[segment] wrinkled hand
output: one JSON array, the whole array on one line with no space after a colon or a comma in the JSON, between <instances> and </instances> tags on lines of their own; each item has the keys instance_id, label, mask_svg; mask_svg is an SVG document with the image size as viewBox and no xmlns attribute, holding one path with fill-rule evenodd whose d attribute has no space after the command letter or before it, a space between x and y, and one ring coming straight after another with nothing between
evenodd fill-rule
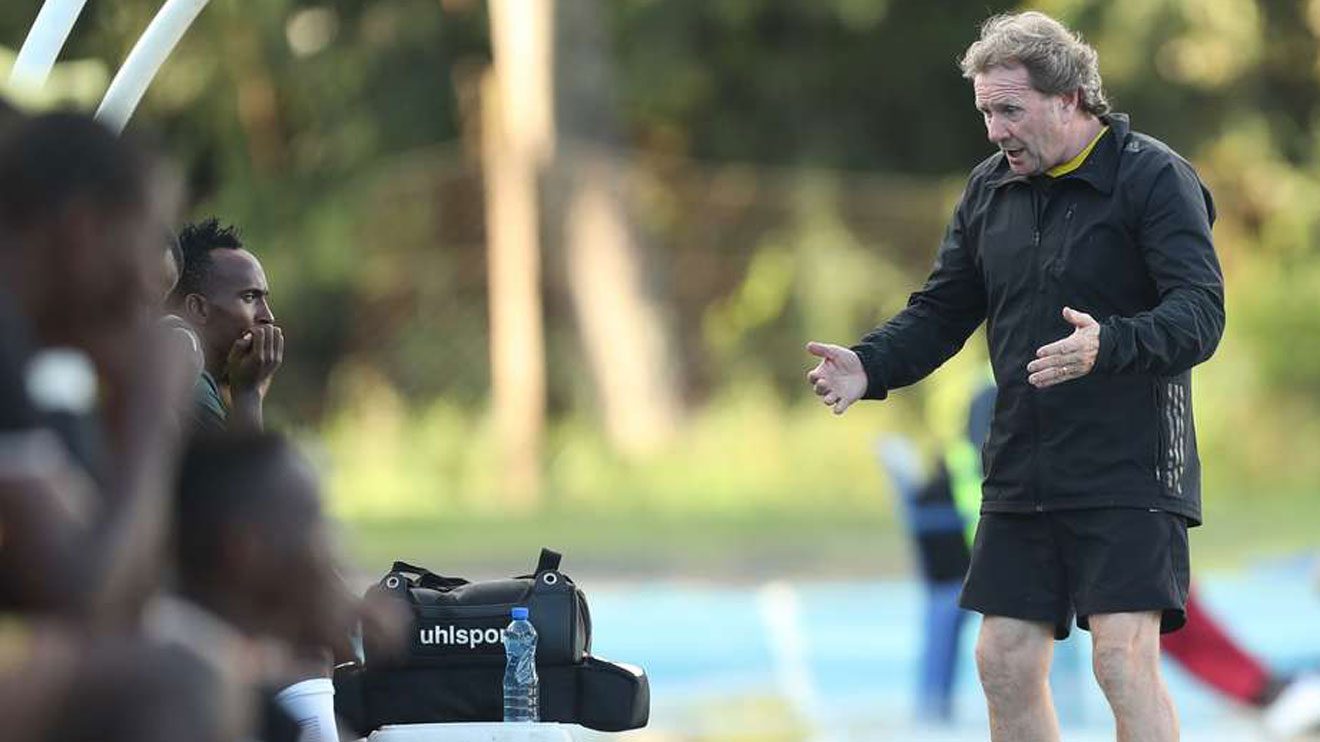
<instances>
[{"instance_id":1,"label":"wrinkled hand","mask_svg":"<svg viewBox=\"0 0 1320 742\"><path fill-rule=\"evenodd\" d=\"M274 325L257 325L249 330L232 345L226 364L226 375L231 387L238 392L256 390L264 398L274 374L283 361L284 341L281 329Z\"/></svg>"},{"instance_id":2,"label":"wrinkled hand","mask_svg":"<svg viewBox=\"0 0 1320 742\"><path fill-rule=\"evenodd\" d=\"M1027 364L1028 382L1038 388L1044 388L1085 376L1092 370L1098 356L1100 324L1090 315L1065 307L1062 315L1076 330L1067 337L1039 348L1036 353L1036 359Z\"/></svg>"},{"instance_id":3,"label":"wrinkled hand","mask_svg":"<svg viewBox=\"0 0 1320 742\"><path fill-rule=\"evenodd\" d=\"M836 415L841 414L852 404L863 396L869 383L859 356L851 349L837 345L809 342L806 347L809 353L822 359L806 376L823 403L831 407Z\"/></svg>"}]
</instances>

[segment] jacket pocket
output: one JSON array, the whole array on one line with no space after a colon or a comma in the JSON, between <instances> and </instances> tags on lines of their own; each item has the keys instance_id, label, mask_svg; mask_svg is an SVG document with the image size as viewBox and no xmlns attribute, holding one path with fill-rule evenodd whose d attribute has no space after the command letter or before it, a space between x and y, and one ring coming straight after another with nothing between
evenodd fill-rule
<instances>
[{"instance_id":1,"label":"jacket pocket","mask_svg":"<svg viewBox=\"0 0 1320 742\"><path fill-rule=\"evenodd\" d=\"M1067 264L1073 248L1074 236L1074 224L1075 204L1069 204L1065 212L1063 219L1062 241L1050 268L1051 275L1056 278L1061 277Z\"/></svg>"}]
</instances>

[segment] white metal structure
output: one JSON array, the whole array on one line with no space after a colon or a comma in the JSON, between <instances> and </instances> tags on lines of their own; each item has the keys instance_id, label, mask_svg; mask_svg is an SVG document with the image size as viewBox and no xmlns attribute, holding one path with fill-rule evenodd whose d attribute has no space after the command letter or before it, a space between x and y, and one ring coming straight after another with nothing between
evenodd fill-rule
<instances>
[{"instance_id":1,"label":"white metal structure","mask_svg":"<svg viewBox=\"0 0 1320 742\"><path fill-rule=\"evenodd\" d=\"M112 81L94 117L117 134L122 132L158 71L210 0L166 0L133 48ZM39 89L44 85L87 0L46 0L38 14L17 57L10 76L11 86Z\"/></svg>"},{"instance_id":2,"label":"white metal structure","mask_svg":"<svg viewBox=\"0 0 1320 742\"><path fill-rule=\"evenodd\" d=\"M44 84L56 60L87 0L46 0L32 26L20 50L10 74L10 83L18 86L39 88Z\"/></svg>"},{"instance_id":3,"label":"white metal structure","mask_svg":"<svg viewBox=\"0 0 1320 742\"><path fill-rule=\"evenodd\" d=\"M136 44L111 83L94 117L116 133L122 132L155 75L196 18L207 4L208 0L167 0Z\"/></svg>"}]
</instances>

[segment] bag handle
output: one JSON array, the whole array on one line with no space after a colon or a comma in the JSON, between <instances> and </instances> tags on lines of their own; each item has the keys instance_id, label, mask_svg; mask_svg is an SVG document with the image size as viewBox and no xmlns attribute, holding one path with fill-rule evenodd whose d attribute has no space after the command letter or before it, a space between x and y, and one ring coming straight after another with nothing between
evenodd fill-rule
<instances>
[{"instance_id":1,"label":"bag handle","mask_svg":"<svg viewBox=\"0 0 1320 742\"><path fill-rule=\"evenodd\" d=\"M450 590L457 587L469 584L468 580L462 578L446 577L403 561L394 561L391 572L414 576L418 586L440 590Z\"/></svg>"},{"instance_id":2,"label":"bag handle","mask_svg":"<svg viewBox=\"0 0 1320 742\"><path fill-rule=\"evenodd\" d=\"M548 548L543 547L540 554L536 571L534 577L548 571L558 572L563 555ZM578 592L586 644L584 651L589 654L591 647L592 623L590 608L585 595Z\"/></svg>"},{"instance_id":3,"label":"bag handle","mask_svg":"<svg viewBox=\"0 0 1320 742\"><path fill-rule=\"evenodd\" d=\"M537 574L548 571L558 571L562 560L562 554L543 547L540 554L536 571Z\"/></svg>"},{"instance_id":4,"label":"bag handle","mask_svg":"<svg viewBox=\"0 0 1320 742\"><path fill-rule=\"evenodd\" d=\"M515 579L533 579L545 572L551 571L558 572L562 559L562 555L548 548L543 547L539 557L537 566L533 573L520 575Z\"/></svg>"}]
</instances>

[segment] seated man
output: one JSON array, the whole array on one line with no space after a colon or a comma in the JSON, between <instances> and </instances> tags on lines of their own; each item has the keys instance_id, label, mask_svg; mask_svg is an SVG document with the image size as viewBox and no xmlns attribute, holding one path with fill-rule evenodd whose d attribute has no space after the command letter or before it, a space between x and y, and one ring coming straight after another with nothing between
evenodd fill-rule
<instances>
[{"instance_id":1,"label":"seated man","mask_svg":"<svg viewBox=\"0 0 1320 742\"><path fill-rule=\"evenodd\" d=\"M257 258L245 249L234 227L222 227L215 218L185 227L178 237L184 261L179 279L167 301L167 306L196 330L202 345L205 364L197 385L194 412L195 429L200 432L255 431L263 429L263 401L283 357L284 339L268 303L270 294L263 268Z\"/></svg>"},{"instance_id":2,"label":"seated man","mask_svg":"<svg viewBox=\"0 0 1320 742\"><path fill-rule=\"evenodd\" d=\"M184 264L183 252L176 235L172 232L166 232L162 259L162 271L158 288L158 301L166 313L159 319L158 326L163 342L174 361L183 366L183 371L194 384L199 381L205 366L205 358L198 335L187 321L169 311L169 299L178 283ZM181 399L175 427L181 429L192 430L194 398L191 394L185 401Z\"/></svg>"}]
</instances>

